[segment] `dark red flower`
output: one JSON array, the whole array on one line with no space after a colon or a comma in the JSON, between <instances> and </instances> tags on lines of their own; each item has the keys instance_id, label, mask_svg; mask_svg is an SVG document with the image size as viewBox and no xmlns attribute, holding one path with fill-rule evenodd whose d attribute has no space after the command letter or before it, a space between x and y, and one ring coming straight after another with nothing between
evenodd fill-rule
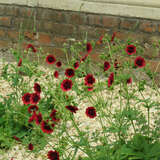
<instances>
[{"instance_id":1,"label":"dark red flower","mask_svg":"<svg viewBox=\"0 0 160 160\"><path fill-rule=\"evenodd\" d=\"M74 67L76 70L79 66L79 62L75 62L73 66L74 66Z\"/></svg>"},{"instance_id":2,"label":"dark red flower","mask_svg":"<svg viewBox=\"0 0 160 160\"><path fill-rule=\"evenodd\" d=\"M88 74L87 77L86 75L84 81L85 79L85 85L90 86L88 87L92 87L93 83L95 83L96 80L95 79L92 74Z\"/></svg>"},{"instance_id":3,"label":"dark red flower","mask_svg":"<svg viewBox=\"0 0 160 160\"><path fill-rule=\"evenodd\" d=\"M16 137L18 136L13 136L13 137L15 140L20 142L21 141L20 138Z\"/></svg>"},{"instance_id":4,"label":"dark red flower","mask_svg":"<svg viewBox=\"0 0 160 160\"><path fill-rule=\"evenodd\" d=\"M28 112L31 113L34 111L38 111L38 106L36 105L32 105L28 107Z\"/></svg>"},{"instance_id":5,"label":"dark red flower","mask_svg":"<svg viewBox=\"0 0 160 160\"><path fill-rule=\"evenodd\" d=\"M22 62L22 61L21 57L18 63L18 66L21 66Z\"/></svg>"},{"instance_id":6,"label":"dark red flower","mask_svg":"<svg viewBox=\"0 0 160 160\"><path fill-rule=\"evenodd\" d=\"M33 144L30 143L28 146L29 151L30 150L33 150L34 146L33 148Z\"/></svg>"},{"instance_id":7,"label":"dark red flower","mask_svg":"<svg viewBox=\"0 0 160 160\"><path fill-rule=\"evenodd\" d=\"M145 59L140 56L136 57L136 58L134 62L135 66L136 66L140 68L144 67L146 64L145 60L143 60Z\"/></svg>"},{"instance_id":8,"label":"dark red flower","mask_svg":"<svg viewBox=\"0 0 160 160\"><path fill-rule=\"evenodd\" d=\"M101 35L97 43L98 44L102 44L103 42L103 36L104 38L103 34L102 37Z\"/></svg>"},{"instance_id":9,"label":"dark red flower","mask_svg":"<svg viewBox=\"0 0 160 160\"><path fill-rule=\"evenodd\" d=\"M66 106L66 110L67 108L70 112L75 113L77 113L75 112L79 109L75 106Z\"/></svg>"},{"instance_id":10,"label":"dark red flower","mask_svg":"<svg viewBox=\"0 0 160 160\"><path fill-rule=\"evenodd\" d=\"M47 123L48 122L42 121L41 124L41 128L43 132L49 134L53 132L53 130L51 128Z\"/></svg>"},{"instance_id":11,"label":"dark red flower","mask_svg":"<svg viewBox=\"0 0 160 160\"><path fill-rule=\"evenodd\" d=\"M76 72L71 68L65 70L65 75L69 78L73 77L75 74L74 72Z\"/></svg>"},{"instance_id":12,"label":"dark red flower","mask_svg":"<svg viewBox=\"0 0 160 160\"><path fill-rule=\"evenodd\" d=\"M31 98L31 104L37 104L39 101L41 99L39 94L37 93L32 93L31 96L30 100Z\"/></svg>"},{"instance_id":13,"label":"dark red flower","mask_svg":"<svg viewBox=\"0 0 160 160\"><path fill-rule=\"evenodd\" d=\"M57 67L61 67L62 64L59 60L56 64Z\"/></svg>"},{"instance_id":14,"label":"dark red flower","mask_svg":"<svg viewBox=\"0 0 160 160\"><path fill-rule=\"evenodd\" d=\"M114 73L112 72L109 77L108 80L108 87L110 87L114 81Z\"/></svg>"},{"instance_id":15,"label":"dark red flower","mask_svg":"<svg viewBox=\"0 0 160 160\"><path fill-rule=\"evenodd\" d=\"M131 84L132 82L132 78L128 78L130 79L127 79L127 84Z\"/></svg>"},{"instance_id":16,"label":"dark red flower","mask_svg":"<svg viewBox=\"0 0 160 160\"><path fill-rule=\"evenodd\" d=\"M59 154L56 150L54 151L50 150L47 155L48 157L48 159L53 160L59 160Z\"/></svg>"},{"instance_id":17,"label":"dark red flower","mask_svg":"<svg viewBox=\"0 0 160 160\"><path fill-rule=\"evenodd\" d=\"M56 60L54 56L52 55L48 55L46 58L46 62L49 64L54 64Z\"/></svg>"},{"instance_id":18,"label":"dark red flower","mask_svg":"<svg viewBox=\"0 0 160 160\"><path fill-rule=\"evenodd\" d=\"M110 63L106 61L104 63L104 71L107 71L110 67Z\"/></svg>"},{"instance_id":19,"label":"dark red flower","mask_svg":"<svg viewBox=\"0 0 160 160\"><path fill-rule=\"evenodd\" d=\"M31 123L34 119L35 121L36 116L36 112L34 110L33 113L31 117L29 118L28 123Z\"/></svg>"},{"instance_id":20,"label":"dark red flower","mask_svg":"<svg viewBox=\"0 0 160 160\"><path fill-rule=\"evenodd\" d=\"M103 42L103 37L105 36L101 36L99 39L100 44L104 43Z\"/></svg>"},{"instance_id":21,"label":"dark red flower","mask_svg":"<svg viewBox=\"0 0 160 160\"><path fill-rule=\"evenodd\" d=\"M29 93L25 93L22 97L22 99L23 103L27 105L30 104L31 100L31 94Z\"/></svg>"},{"instance_id":22,"label":"dark red flower","mask_svg":"<svg viewBox=\"0 0 160 160\"><path fill-rule=\"evenodd\" d=\"M136 53L136 47L133 45L127 45L126 49L125 49L128 55L132 55L132 54Z\"/></svg>"},{"instance_id":23,"label":"dark red flower","mask_svg":"<svg viewBox=\"0 0 160 160\"><path fill-rule=\"evenodd\" d=\"M55 124L53 123L51 125L53 129L55 126Z\"/></svg>"},{"instance_id":24,"label":"dark red flower","mask_svg":"<svg viewBox=\"0 0 160 160\"><path fill-rule=\"evenodd\" d=\"M32 44L28 44L27 47L27 51L30 47L34 53L35 52L37 51L33 45Z\"/></svg>"},{"instance_id":25,"label":"dark red flower","mask_svg":"<svg viewBox=\"0 0 160 160\"><path fill-rule=\"evenodd\" d=\"M88 91L92 91L93 89L93 87L88 87Z\"/></svg>"},{"instance_id":26,"label":"dark red flower","mask_svg":"<svg viewBox=\"0 0 160 160\"><path fill-rule=\"evenodd\" d=\"M39 84L37 83L35 83L34 86L34 91L39 94L41 93L41 88Z\"/></svg>"},{"instance_id":27,"label":"dark red flower","mask_svg":"<svg viewBox=\"0 0 160 160\"><path fill-rule=\"evenodd\" d=\"M116 32L114 32L111 39L111 42L113 42L116 34Z\"/></svg>"},{"instance_id":28,"label":"dark red flower","mask_svg":"<svg viewBox=\"0 0 160 160\"><path fill-rule=\"evenodd\" d=\"M54 122L58 122L60 120L56 118L56 112L58 112L54 109L53 109L50 115L50 116Z\"/></svg>"},{"instance_id":29,"label":"dark red flower","mask_svg":"<svg viewBox=\"0 0 160 160\"><path fill-rule=\"evenodd\" d=\"M63 91L67 91L71 90L72 86L73 85L72 80L67 79L63 80L63 82L61 84L61 88Z\"/></svg>"},{"instance_id":30,"label":"dark red flower","mask_svg":"<svg viewBox=\"0 0 160 160\"><path fill-rule=\"evenodd\" d=\"M35 117L36 124L39 125L41 123L42 119L42 114L40 113L38 114L36 114Z\"/></svg>"},{"instance_id":31,"label":"dark red flower","mask_svg":"<svg viewBox=\"0 0 160 160\"><path fill-rule=\"evenodd\" d=\"M94 107L88 107L86 110L86 115L91 118L97 117L96 116L96 111Z\"/></svg>"},{"instance_id":32,"label":"dark red flower","mask_svg":"<svg viewBox=\"0 0 160 160\"><path fill-rule=\"evenodd\" d=\"M88 56L88 54L87 54L83 57L82 58L80 61L80 62L85 61L85 60Z\"/></svg>"},{"instance_id":33,"label":"dark red flower","mask_svg":"<svg viewBox=\"0 0 160 160\"><path fill-rule=\"evenodd\" d=\"M54 73L54 77L57 78L58 78L59 74L58 71L55 71Z\"/></svg>"},{"instance_id":34,"label":"dark red flower","mask_svg":"<svg viewBox=\"0 0 160 160\"><path fill-rule=\"evenodd\" d=\"M86 46L87 51L89 54L92 50L92 46L91 43L88 42Z\"/></svg>"}]
</instances>

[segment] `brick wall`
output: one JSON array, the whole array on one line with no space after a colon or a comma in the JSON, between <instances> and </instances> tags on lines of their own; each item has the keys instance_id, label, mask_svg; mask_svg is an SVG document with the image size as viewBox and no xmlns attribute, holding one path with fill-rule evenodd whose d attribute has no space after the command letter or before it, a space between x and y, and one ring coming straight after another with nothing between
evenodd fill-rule
<instances>
[{"instance_id":1,"label":"brick wall","mask_svg":"<svg viewBox=\"0 0 160 160\"><path fill-rule=\"evenodd\" d=\"M158 47L159 46L160 34L160 21L155 20L132 18L116 16L96 14L75 12L69 11L60 10L56 10L41 8L31 8L23 6L7 5L0 5L0 47L6 47L10 46L12 47L16 47L18 43L20 25L23 21L23 31L24 39L21 43L24 48L28 43L32 43L37 47L41 46L45 51L54 53L57 57L64 57L64 53L61 49L64 42L69 42L69 38L74 38L77 40L84 40L85 36L85 32L88 32L88 41L92 40L98 40L99 37L104 34L107 33L111 36L113 32L117 32L116 37L122 41L123 43L128 37L135 41L138 40L141 45L145 47L145 52L142 54L145 58L156 62L157 63L160 59L160 53L158 50L157 54L153 54L153 48L150 46L154 41ZM99 49L98 46L91 54L92 60L97 60ZM160 66L158 70L160 73ZM35 30L32 29L35 28Z\"/></svg>"}]
</instances>

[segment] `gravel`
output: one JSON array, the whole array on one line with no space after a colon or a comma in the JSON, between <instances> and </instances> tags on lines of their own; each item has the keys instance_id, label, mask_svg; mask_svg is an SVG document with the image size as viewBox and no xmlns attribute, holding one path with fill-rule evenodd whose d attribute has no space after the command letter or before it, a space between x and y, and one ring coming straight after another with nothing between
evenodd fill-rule
<instances>
[{"instance_id":1,"label":"gravel","mask_svg":"<svg viewBox=\"0 0 160 160\"><path fill-rule=\"evenodd\" d=\"M76 123L81 123L79 126L80 130L85 131L85 127L88 125L89 129L88 133L91 139L91 133L96 131L94 130L102 131L102 130L97 114L97 117L93 119L88 118L85 114L85 109L90 106L94 106L87 100L89 99L83 99L80 103L78 99L78 97L75 101L80 105L78 107L79 109L76 114L74 114L75 119ZM47 154L50 149L52 149L49 144L46 146L44 150L37 154L34 154L30 152L27 152L27 148L19 144L18 144L9 151L3 155L0 155L0 160L9 160L13 157L13 160L23 160L21 159L28 160L42 160L47 159ZM148 86L145 86L145 91L143 91L143 94L145 98L151 98L151 99L156 101L160 101L160 95L156 95L156 93L153 89ZM12 89L6 81L2 80L0 80L0 84L4 84L0 86L0 93L7 97L7 94L12 92ZM99 94L102 99L106 100L108 99L111 100L111 91L104 89L104 90L96 94ZM116 108L119 106L119 98L117 99L115 98L111 101L113 101L112 108L108 108L110 111L114 113ZM72 123L68 122L67 126L69 134L75 139L76 138L72 135L77 133L74 128L71 128L71 124ZM131 102L131 106L133 106L142 110L147 117L147 113L142 106L135 104L135 103L132 99ZM44 71L49 75L53 75L53 69L52 72L49 68L45 68L41 66L40 69ZM116 86L114 89L113 97L115 97L119 95L119 86ZM133 81L132 85L128 86L130 90L134 88L136 88L136 83ZM75 159L77 159L78 155L87 156L79 150L78 149L78 153ZM57 139L52 139L49 143L53 146ZM73 91L68 91L68 96L69 94L77 96L75 95L77 94ZM46 83L47 81L43 78L45 77L41 77L40 82ZM102 119L102 123L103 122L105 126L109 126L106 121L106 120ZM80 83L84 81L83 77L76 80ZM111 142L115 139L112 134L109 138ZM33 78L29 85L33 87L34 79L36 78ZM1 60L0 67L0 73L1 75L2 66L2 62ZM137 97L142 98L141 94L136 93ZM156 110L151 108L151 112L155 114ZM90 144L94 146L101 143L99 142L95 143ZM17 65L17 63L15 62L11 62L10 60L9 64L10 63ZM93 98L96 99L95 93L91 93L93 94ZM28 80L28 78L24 76L24 80ZM107 107L109 107L110 106L106 106L106 110L105 108L104 111L107 111ZM55 83L59 82L57 81L59 80L55 79ZM69 149L66 153L70 151L73 149ZM133 130L131 127L130 131L133 132ZM100 80L104 82L104 78ZM123 103L127 102L123 99ZM44 96L42 92L42 99L43 97ZM9 62L4 63L7 64ZM160 93L160 89L158 89L159 91Z\"/></svg>"}]
</instances>

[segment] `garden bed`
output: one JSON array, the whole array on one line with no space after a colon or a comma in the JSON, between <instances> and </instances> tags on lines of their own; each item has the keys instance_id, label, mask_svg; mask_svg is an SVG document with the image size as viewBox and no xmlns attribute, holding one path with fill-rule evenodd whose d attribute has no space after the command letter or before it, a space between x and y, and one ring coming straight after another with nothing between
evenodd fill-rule
<instances>
[{"instance_id":1,"label":"garden bed","mask_svg":"<svg viewBox=\"0 0 160 160\"><path fill-rule=\"evenodd\" d=\"M34 154L27 150L27 147L25 147L19 144L17 144L14 148L3 155L0 156L0 160L9 160L13 157L13 160L23 160L21 159L30 160L42 160L47 159L47 153L52 147L57 140L58 139L53 139L49 142L50 144L51 145L47 145L44 150L37 154ZM76 102L79 104L78 109L79 109L75 115L74 113L75 120L79 127L82 131L86 130L87 125L89 130L87 135L91 138L92 133L96 131L97 129L100 133L102 130L98 117L98 116L92 119L88 118L85 114L85 109L90 106L94 106L87 100L89 99L84 99L80 102L78 98L77 97ZM106 112L107 108L113 113L114 113L116 108L119 108L120 100L118 96L120 88L119 85L114 88L113 95L111 98L111 91L104 89L101 91L96 93L92 93L93 95L94 101L96 98L96 94L99 94L101 98L105 100L109 100L113 97L112 102L113 102L112 107L108 106L107 105L105 109L104 107L104 112ZM157 96L155 91L151 88L149 86L145 86L145 90L143 92L144 97L147 98L151 98L151 99L156 101L160 101L160 97L159 95ZM7 97L7 94L12 92L12 89L6 81L2 80L0 80L0 92L2 95ZM138 105L133 102L135 101L131 101L132 106L141 109L147 118L147 111L142 105ZM72 135L77 133L74 128L71 128L71 123L68 123L68 126L67 126L69 134ZM54 71L49 69L49 68L40 67L41 70L52 76L54 72ZM137 87L135 82L133 80L133 84L129 84L129 90L133 90L132 89ZM115 140L114 136L110 134L108 138L111 142ZM78 151L76 158L77 160L78 155L87 156L79 150ZM73 91L68 91L67 95L75 95L77 94ZM85 78L80 78L76 81L83 84L84 79ZM42 76L41 79L40 83L45 83L47 82ZM151 108L150 112L156 114L157 111L155 109ZM30 82L29 86L33 86L34 82L34 77ZM105 120L106 119L102 119L104 125L108 127L108 125ZM105 79L100 79L100 81L106 83L107 78ZM153 127L153 119L154 115L152 115L151 120L151 124ZM93 143L89 143L94 146L102 143L98 142L97 143L97 144ZM142 98L142 96L141 95L137 93L137 97ZM133 129L131 126L130 130L132 136ZM71 148L66 151L66 154L70 151L73 149ZM2 63L0 66L0 75L2 68ZM58 134L58 130L55 130L52 134L56 133L57 132ZM54 78L56 84L59 80ZM24 79L27 80L28 78L24 76ZM126 100L123 100L124 105L126 102ZM42 98L44 96L42 91ZM13 64L17 64L15 61ZM61 79L62 75L60 75L60 79ZM159 90L160 93L160 87L158 90ZM74 139L76 138L72 136ZM21 104L23 105L22 101ZM20 97L22 96L21 94Z\"/></svg>"}]
</instances>

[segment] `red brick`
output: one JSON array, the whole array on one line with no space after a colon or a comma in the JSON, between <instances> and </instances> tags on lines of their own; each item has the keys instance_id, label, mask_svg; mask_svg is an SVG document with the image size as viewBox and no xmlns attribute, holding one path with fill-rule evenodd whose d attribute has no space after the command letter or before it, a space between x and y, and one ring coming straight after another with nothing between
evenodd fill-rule
<instances>
[{"instance_id":1,"label":"red brick","mask_svg":"<svg viewBox=\"0 0 160 160\"><path fill-rule=\"evenodd\" d=\"M45 20L55 22L64 22L65 20L65 16L63 12L61 11L56 11L52 9L47 9L37 8L37 19L40 20Z\"/></svg>"},{"instance_id":2,"label":"red brick","mask_svg":"<svg viewBox=\"0 0 160 160\"><path fill-rule=\"evenodd\" d=\"M13 27L14 27L19 29L21 25L23 25L21 26L25 29L23 30L33 30L34 24L34 23L31 19L25 18L14 18L13 23Z\"/></svg>"},{"instance_id":3,"label":"red brick","mask_svg":"<svg viewBox=\"0 0 160 160\"><path fill-rule=\"evenodd\" d=\"M35 33L27 31L25 31L24 34L25 39L30 41L31 40L35 40L39 37L37 35L39 34L37 32Z\"/></svg>"},{"instance_id":4,"label":"red brick","mask_svg":"<svg viewBox=\"0 0 160 160\"><path fill-rule=\"evenodd\" d=\"M58 24L54 23L52 27L53 27L52 30L52 31L54 34L66 36L66 35L69 36L73 35L75 31L75 26L70 24Z\"/></svg>"},{"instance_id":5,"label":"red brick","mask_svg":"<svg viewBox=\"0 0 160 160\"><path fill-rule=\"evenodd\" d=\"M43 27L45 31L53 31L53 28L54 22L50 21L46 21L43 23ZM57 23L57 25L58 25L58 24Z\"/></svg>"},{"instance_id":6,"label":"red brick","mask_svg":"<svg viewBox=\"0 0 160 160\"><path fill-rule=\"evenodd\" d=\"M59 57L64 57L65 55L62 49L60 48L53 48L53 54L54 54Z\"/></svg>"},{"instance_id":7,"label":"red brick","mask_svg":"<svg viewBox=\"0 0 160 160\"><path fill-rule=\"evenodd\" d=\"M82 14L72 13L70 16L70 18L69 23L74 24L80 25L84 25L86 22L86 16Z\"/></svg>"},{"instance_id":8,"label":"red brick","mask_svg":"<svg viewBox=\"0 0 160 160\"><path fill-rule=\"evenodd\" d=\"M120 27L126 29L130 30L133 29L133 30L136 29L139 23L139 21L130 19L121 19Z\"/></svg>"},{"instance_id":9,"label":"red brick","mask_svg":"<svg viewBox=\"0 0 160 160\"><path fill-rule=\"evenodd\" d=\"M110 29L108 29L95 27L96 31L97 34L98 32L99 36L99 37L108 33L112 30Z\"/></svg>"},{"instance_id":10,"label":"red brick","mask_svg":"<svg viewBox=\"0 0 160 160\"><path fill-rule=\"evenodd\" d=\"M5 11L5 7L3 6L4 5L0 6L0 15L4 15Z\"/></svg>"},{"instance_id":11,"label":"red brick","mask_svg":"<svg viewBox=\"0 0 160 160\"><path fill-rule=\"evenodd\" d=\"M114 27L119 27L120 19L120 18L108 16L102 16L102 23L104 27L114 28L112 27L116 28Z\"/></svg>"},{"instance_id":12,"label":"red brick","mask_svg":"<svg viewBox=\"0 0 160 160\"><path fill-rule=\"evenodd\" d=\"M45 22L44 25L44 30L50 32L55 33L53 34L64 35L69 35L74 33L74 26L70 24L59 24L51 22Z\"/></svg>"},{"instance_id":13,"label":"red brick","mask_svg":"<svg viewBox=\"0 0 160 160\"><path fill-rule=\"evenodd\" d=\"M150 32L148 33L156 32L157 26L157 24L152 22L153 21L148 21L144 20L146 21L140 21L139 30L145 32Z\"/></svg>"},{"instance_id":14,"label":"red brick","mask_svg":"<svg viewBox=\"0 0 160 160\"><path fill-rule=\"evenodd\" d=\"M4 26L9 27L11 24L11 17L9 17L3 16L5 17L0 17L0 26Z\"/></svg>"},{"instance_id":15,"label":"red brick","mask_svg":"<svg viewBox=\"0 0 160 160\"><path fill-rule=\"evenodd\" d=\"M158 26L158 32L160 32L160 23Z\"/></svg>"},{"instance_id":16,"label":"red brick","mask_svg":"<svg viewBox=\"0 0 160 160\"><path fill-rule=\"evenodd\" d=\"M63 58L65 58L65 54L62 50L61 48L56 48L58 47L55 48L47 46L42 46L42 48L44 52L43 56L45 53L46 55L46 57L49 53L50 54L54 55L56 59ZM46 54L46 53L47 53L48 54Z\"/></svg>"},{"instance_id":17,"label":"red brick","mask_svg":"<svg viewBox=\"0 0 160 160\"><path fill-rule=\"evenodd\" d=\"M84 40L86 36L86 31L87 33L88 40L89 39L95 39L99 38L99 34L96 32L96 28L94 27L88 26L84 26L80 25L79 24L78 29L76 33L76 38L79 40Z\"/></svg>"},{"instance_id":18,"label":"red brick","mask_svg":"<svg viewBox=\"0 0 160 160\"><path fill-rule=\"evenodd\" d=\"M18 16L20 14L19 11L19 7L11 6L4 6L5 15L9 16L7 15L12 16Z\"/></svg>"},{"instance_id":19,"label":"red brick","mask_svg":"<svg viewBox=\"0 0 160 160\"><path fill-rule=\"evenodd\" d=\"M34 15L35 9L34 8L20 7L19 8L19 15L17 16L22 17L28 17L26 18L32 17L32 20Z\"/></svg>"},{"instance_id":20,"label":"red brick","mask_svg":"<svg viewBox=\"0 0 160 160\"><path fill-rule=\"evenodd\" d=\"M99 15L88 15L88 24L91 25L101 26L102 25L101 20L101 16Z\"/></svg>"},{"instance_id":21,"label":"red brick","mask_svg":"<svg viewBox=\"0 0 160 160\"><path fill-rule=\"evenodd\" d=\"M49 45L51 42L51 36L45 33L40 32L39 34L38 32L38 42L41 44L45 44Z\"/></svg>"},{"instance_id":22,"label":"red brick","mask_svg":"<svg viewBox=\"0 0 160 160\"><path fill-rule=\"evenodd\" d=\"M59 45L59 42L62 46L62 44L67 42L67 39L62 37L54 37L53 41L55 41L53 42L57 44L58 43Z\"/></svg>"},{"instance_id":23,"label":"red brick","mask_svg":"<svg viewBox=\"0 0 160 160\"><path fill-rule=\"evenodd\" d=\"M2 40L0 40L0 46L1 48L8 47L9 47L11 42Z\"/></svg>"},{"instance_id":24,"label":"red brick","mask_svg":"<svg viewBox=\"0 0 160 160\"><path fill-rule=\"evenodd\" d=\"M8 33L9 38L16 39L19 37L19 32L13 30L13 31L10 30L6 33Z\"/></svg>"},{"instance_id":25,"label":"red brick","mask_svg":"<svg viewBox=\"0 0 160 160\"><path fill-rule=\"evenodd\" d=\"M3 38L7 35L6 34L5 30L1 30L0 28L0 37Z\"/></svg>"},{"instance_id":26,"label":"red brick","mask_svg":"<svg viewBox=\"0 0 160 160\"><path fill-rule=\"evenodd\" d=\"M99 58L100 53L96 51L93 51L92 55L91 53L91 58L93 62L94 64L94 62L98 62L99 63L103 61Z\"/></svg>"},{"instance_id":27,"label":"red brick","mask_svg":"<svg viewBox=\"0 0 160 160\"><path fill-rule=\"evenodd\" d=\"M118 39L126 42L128 38L129 39L130 37L131 40L135 42L136 41L141 42L139 43L143 42L146 37L145 36L143 33L137 33L137 34L134 32L125 31L121 30L122 31L116 31L116 36L114 37L118 38Z\"/></svg>"}]
</instances>

